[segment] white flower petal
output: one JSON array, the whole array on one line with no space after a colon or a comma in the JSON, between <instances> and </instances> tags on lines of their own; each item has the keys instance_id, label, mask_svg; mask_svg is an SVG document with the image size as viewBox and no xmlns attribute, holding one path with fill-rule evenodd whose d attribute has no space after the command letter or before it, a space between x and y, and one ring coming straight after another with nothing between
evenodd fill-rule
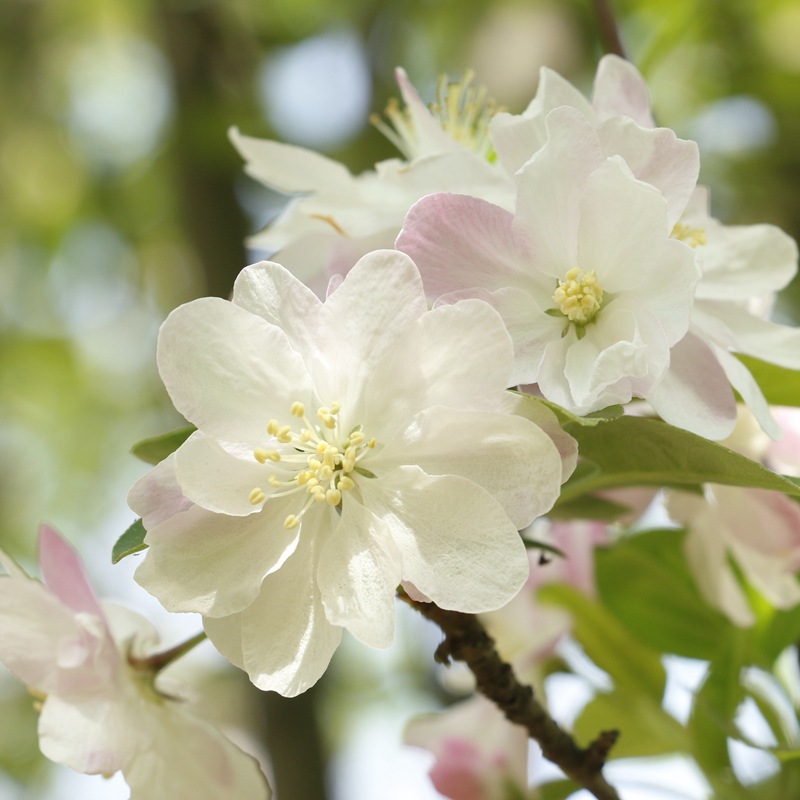
<instances>
[{"instance_id":1,"label":"white flower petal","mask_svg":"<svg viewBox=\"0 0 800 800\"><path fill-rule=\"evenodd\" d=\"M550 509L558 497L562 470L561 458L552 440L541 428L525 419L509 414L453 409L439 406L430 408L416 416L401 438L390 441L376 459L382 471L392 467L416 465L429 475L459 475L482 487L498 501L517 529L522 529Z\"/></svg>"},{"instance_id":2,"label":"white flower petal","mask_svg":"<svg viewBox=\"0 0 800 800\"><path fill-rule=\"evenodd\" d=\"M278 570L266 577L256 600L245 611L220 619L205 618L204 622L207 635L224 656L249 673L252 683L264 690L274 690L287 697L297 696L314 684L325 670L341 639L341 628L331 625L327 620L316 581L318 551L321 545L318 537L326 532L308 525L300 539L296 550Z\"/></svg>"},{"instance_id":3,"label":"white flower petal","mask_svg":"<svg viewBox=\"0 0 800 800\"><path fill-rule=\"evenodd\" d=\"M232 303L281 328L288 337L293 349L306 356L314 351L313 343L316 317L321 307L321 302L313 292L281 265L265 261L247 267L241 271L234 284Z\"/></svg>"},{"instance_id":4,"label":"white flower petal","mask_svg":"<svg viewBox=\"0 0 800 800\"><path fill-rule=\"evenodd\" d=\"M625 59L613 54L609 54L603 57L599 62L595 78L592 99L592 107L602 119L617 115L627 115L644 127L654 127L649 92L647 85L635 66Z\"/></svg>"},{"instance_id":5,"label":"white flower petal","mask_svg":"<svg viewBox=\"0 0 800 800\"><path fill-rule=\"evenodd\" d=\"M386 648L393 642L395 627L395 591L401 579L401 560L385 524L381 519L359 503L357 498L349 495L343 499L341 519L333 532L329 534L321 552L317 578L327 618L332 624L347 628L357 639L368 646Z\"/></svg>"},{"instance_id":6,"label":"white flower petal","mask_svg":"<svg viewBox=\"0 0 800 800\"><path fill-rule=\"evenodd\" d=\"M731 434L736 422L736 401L725 373L711 349L699 337L690 333L670 350L670 367L659 382L647 395L647 399L662 419L673 425L713 440L721 440Z\"/></svg>"},{"instance_id":7,"label":"white flower petal","mask_svg":"<svg viewBox=\"0 0 800 800\"><path fill-rule=\"evenodd\" d=\"M247 162L246 171L251 177L279 191L290 193L327 191L344 189L355 180L344 166L314 151L274 141L264 140L242 135L236 128L230 128L229 133L230 140Z\"/></svg>"},{"instance_id":8,"label":"white flower petal","mask_svg":"<svg viewBox=\"0 0 800 800\"><path fill-rule=\"evenodd\" d=\"M456 475L429 476L416 467L401 467L375 481L365 481L360 484L365 503L372 511L379 508L403 557L403 576L440 607L470 613L492 610L508 602L524 583L528 573L527 555L519 533L496 500L486 491L471 481Z\"/></svg>"},{"instance_id":9,"label":"white flower petal","mask_svg":"<svg viewBox=\"0 0 800 800\"><path fill-rule=\"evenodd\" d=\"M174 452L158 464L148 473L136 482L130 491L127 498L129 507L141 517L145 529L149 530L178 513L186 510L193 504L182 494L176 478Z\"/></svg>"},{"instance_id":10,"label":"white flower petal","mask_svg":"<svg viewBox=\"0 0 800 800\"><path fill-rule=\"evenodd\" d=\"M286 334L261 318L220 298L203 298L184 305L172 312L162 326L158 346L159 371L175 407L188 419L208 434L227 441L255 443L271 417L283 417L294 400L310 391L309 377L300 357L291 347Z\"/></svg>"},{"instance_id":11,"label":"white flower petal","mask_svg":"<svg viewBox=\"0 0 800 800\"><path fill-rule=\"evenodd\" d=\"M260 510L261 504L255 505L249 499L251 490L258 486L267 496L275 491L268 485L268 478L272 471L271 466L259 463L253 455L252 451L235 454L225 449L215 440L197 430L175 453L175 470L177 482L183 494L190 500L208 511L235 516L247 516Z\"/></svg>"},{"instance_id":12,"label":"white flower petal","mask_svg":"<svg viewBox=\"0 0 800 800\"><path fill-rule=\"evenodd\" d=\"M211 513L196 506L148 531L146 541L149 546L147 556L135 573L135 580L171 611L192 611L215 616L229 615L243 609L257 597L264 576L277 564L296 536L296 531L287 531L283 525L284 518L296 505L291 497L280 500L272 500L262 512L244 518Z\"/></svg>"}]
</instances>

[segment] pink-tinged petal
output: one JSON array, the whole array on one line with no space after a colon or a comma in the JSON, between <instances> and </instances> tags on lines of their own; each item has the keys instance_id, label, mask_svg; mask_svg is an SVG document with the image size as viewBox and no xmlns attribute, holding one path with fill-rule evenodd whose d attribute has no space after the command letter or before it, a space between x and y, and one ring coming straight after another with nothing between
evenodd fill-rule
<instances>
[{"instance_id":1,"label":"pink-tinged petal","mask_svg":"<svg viewBox=\"0 0 800 800\"><path fill-rule=\"evenodd\" d=\"M256 180L270 187L286 193L314 192L346 189L355 179L344 166L313 151L275 141L259 139L243 135L234 127L229 130L229 138L247 163L245 171Z\"/></svg>"},{"instance_id":2,"label":"pink-tinged petal","mask_svg":"<svg viewBox=\"0 0 800 800\"><path fill-rule=\"evenodd\" d=\"M171 313L161 327L157 355L159 371L176 409L207 434L223 440L255 444L259 442L268 420L273 417L284 418L294 399L310 394L310 380L299 354L293 350L285 333L260 317L219 298L203 298L183 305Z\"/></svg>"},{"instance_id":3,"label":"pink-tinged petal","mask_svg":"<svg viewBox=\"0 0 800 800\"><path fill-rule=\"evenodd\" d=\"M426 155L460 149L460 145L444 131L438 121L433 118L427 106L421 99L402 68L398 67L395 71L395 77L408 112L411 118L411 122L416 140L414 144L414 155Z\"/></svg>"},{"instance_id":4,"label":"pink-tinged petal","mask_svg":"<svg viewBox=\"0 0 800 800\"><path fill-rule=\"evenodd\" d=\"M268 484L269 476L274 474L273 461L262 464L255 459L252 451L241 450L234 453L225 449L215 440L197 431L174 453L176 478L182 492L189 500L208 511L240 517L256 513L261 509L263 502L254 505L250 500L250 492L259 487L267 497L276 491Z\"/></svg>"},{"instance_id":5,"label":"pink-tinged petal","mask_svg":"<svg viewBox=\"0 0 800 800\"><path fill-rule=\"evenodd\" d=\"M401 467L377 480L363 481L359 484L366 505L384 518L403 557L403 576L440 607L472 613L498 608L510 600L523 584L528 573L527 555L519 533L506 515L501 505L484 489L471 481L456 475L429 476L417 467Z\"/></svg>"},{"instance_id":6,"label":"pink-tinged petal","mask_svg":"<svg viewBox=\"0 0 800 800\"><path fill-rule=\"evenodd\" d=\"M800 477L800 409L788 407L773 407L773 415L781 427L783 434L777 442L769 442L766 450L765 461L770 468L785 475Z\"/></svg>"},{"instance_id":7,"label":"pink-tinged petal","mask_svg":"<svg viewBox=\"0 0 800 800\"><path fill-rule=\"evenodd\" d=\"M313 340L316 316L321 308L321 302L311 290L281 265L270 262L260 262L243 269L234 283L233 303L281 328L287 336L293 348L305 356L314 351Z\"/></svg>"},{"instance_id":8,"label":"pink-tinged petal","mask_svg":"<svg viewBox=\"0 0 800 800\"><path fill-rule=\"evenodd\" d=\"M444 293L478 286L491 290L511 286L524 287L536 281L531 275L531 253L513 231L513 214L479 198L460 195L440 193L424 197L410 208L396 243L398 249L410 255L420 270L427 295L433 299Z\"/></svg>"},{"instance_id":9,"label":"pink-tinged petal","mask_svg":"<svg viewBox=\"0 0 800 800\"><path fill-rule=\"evenodd\" d=\"M260 689L276 691L287 697L296 696L314 685L325 670L341 639L341 628L330 624L326 617L316 578L321 537L326 531L309 528L300 538L297 549L278 570L266 577L256 600L241 613L219 619L206 618L204 622L207 635L224 656L248 673L252 682Z\"/></svg>"},{"instance_id":10,"label":"pink-tinged petal","mask_svg":"<svg viewBox=\"0 0 800 800\"><path fill-rule=\"evenodd\" d=\"M535 267L540 273L558 280L577 263L577 238L581 220L580 199L587 178L604 160L597 134L581 113L573 108L562 107L550 112L547 117L548 142L517 175L518 194L514 229L520 236L527 237L535 257Z\"/></svg>"},{"instance_id":11,"label":"pink-tinged petal","mask_svg":"<svg viewBox=\"0 0 800 800\"><path fill-rule=\"evenodd\" d=\"M437 761L429 774L437 791L454 800L501 800L509 795L511 785L522 795L527 791L527 765L528 739L526 731L520 726L511 724L494 704L479 695L451 706L444 712L412 719L407 726L403 737L406 744L427 749L435 755Z\"/></svg>"},{"instance_id":12,"label":"pink-tinged petal","mask_svg":"<svg viewBox=\"0 0 800 800\"><path fill-rule=\"evenodd\" d=\"M715 355L721 365L731 385L739 394L758 421L765 433L776 441L781 435L781 429L771 414L769 406L760 388L752 375L742 362L730 353L719 346L711 345Z\"/></svg>"},{"instance_id":13,"label":"pink-tinged petal","mask_svg":"<svg viewBox=\"0 0 800 800\"><path fill-rule=\"evenodd\" d=\"M262 512L245 517L232 517L214 514L196 506L148 531L146 541L149 546L145 559L135 573L135 580L171 611L192 611L215 616L228 615L242 610L256 599L264 576L278 563L296 536L297 531L287 531L282 524L287 514L299 511L297 501L291 497L270 501Z\"/></svg>"},{"instance_id":14,"label":"pink-tinged petal","mask_svg":"<svg viewBox=\"0 0 800 800\"><path fill-rule=\"evenodd\" d=\"M175 457L173 452L134 484L128 495L128 503L130 508L141 517L147 531L193 505L182 493L175 474Z\"/></svg>"},{"instance_id":15,"label":"pink-tinged petal","mask_svg":"<svg viewBox=\"0 0 800 800\"><path fill-rule=\"evenodd\" d=\"M437 308L407 328L395 348L373 371L370 383L364 388L364 430L371 430L384 441L396 431L401 430L416 413L433 405L494 409L501 400L512 373L513 357L512 344L497 312L480 300L465 300L454 305Z\"/></svg>"},{"instance_id":16,"label":"pink-tinged petal","mask_svg":"<svg viewBox=\"0 0 800 800\"><path fill-rule=\"evenodd\" d=\"M364 507L355 496L349 494L343 499L340 523L328 537L322 548L317 577L327 618L332 624L347 628L353 636L366 645L381 648L387 647L394 641L395 623L395 591L401 579L401 558L385 525L380 518Z\"/></svg>"},{"instance_id":17,"label":"pink-tinged petal","mask_svg":"<svg viewBox=\"0 0 800 800\"><path fill-rule=\"evenodd\" d=\"M606 156L621 156L636 178L654 187L662 193L667 205L670 230L684 211L695 187L699 171L699 151L695 142L678 138L672 130L666 128L644 129L628 118L611 118L600 124L597 133Z\"/></svg>"},{"instance_id":18,"label":"pink-tinged petal","mask_svg":"<svg viewBox=\"0 0 800 800\"><path fill-rule=\"evenodd\" d=\"M703 278L697 289L697 299L744 301L767 293L780 291L791 281L797 271L798 252L796 241L773 225L724 226L706 215L697 214L687 220L687 224L705 231L707 238L707 244L698 248L703 270Z\"/></svg>"},{"instance_id":19,"label":"pink-tinged petal","mask_svg":"<svg viewBox=\"0 0 800 800\"><path fill-rule=\"evenodd\" d=\"M726 375L715 355L703 340L691 333L670 350L670 366L657 385L647 394L647 399L662 419L673 425L713 440L721 440L731 434L736 422L736 401Z\"/></svg>"},{"instance_id":20,"label":"pink-tinged petal","mask_svg":"<svg viewBox=\"0 0 800 800\"><path fill-rule=\"evenodd\" d=\"M688 525L688 532L684 545L687 560L702 595L712 607L720 609L739 627L748 627L755 622L755 616L727 560L727 550L724 537L720 533L719 521L706 499L683 492L670 491L667 497L667 509L671 517L677 521Z\"/></svg>"},{"instance_id":21,"label":"pink-tinged petal","mask_svg":"<svg viewBox=\"0 0 800 800\"><path fill-rule=\"evenodd\" d=\"M547 141L547 131L545 120L548 113L554 109L563 106L570 106L576 109L590 121L594 121L596 116L590 104L572 84L557 73L547 68L541 68L537 93L523 114L513 115L502 112L495 115L490 124L490 134L500 161L511 175L521 168Z\"/></svg>"},{"instance_id":22,"label":"pink-tinged petal","mask_svg":"<svg viewBox=\"0 0 800 800\"><path fill-rule=\"evenodd\" d=\"M649 91L644 79L635 67L629 61L612 54L603 57L599 63L594 83L592 106L601 119L617 115L627 115L644 127L654 128Z\"/></svg>"},{"instance_id":23,"label":"pink-tinged petal","mask_svg":"<svg viewBox=\"0 0 800 800\"><path fill-rule=\"evenodd\" d=\"M552 439L538 426L521 417L509 414L455 409L437 406L418 414L400 438L389 441L376 459L382 473L395 467L416 465L429 475L458 475L482 487L500 504L517 529L522 529L551 509L558 497L562 471L561 457Z\"/></svg>"},{"instance_id":24,"label":"pink-tinged petal","mask_svg":"<svg viewBox=\"0 0 800 800\"><path fill-rule=\"evenodd\" d=\"M257 761L239 749L218 730L209 724L190 715L189 711L173 706L162 706L162 713L141 715L141 722L150 740L150 746L137 753L123 769L124 776L131 790L131 800L153 800L158 797L173 800L218 800L222 798L262 800L269 800L271 792Z\"/></svg>"},{"instance_id":25,"label":"pink-tinged petal","mask_svg":"<svg viewBox=\"0 0 800 800\"><path fill-rule=\"evenodd\" d=\"M75 612L84 612L105 619L102 610L77 553L54 529L47 525L41 525L39 531L39 561L43 582L54 596Z\"/></svg>"},{"instance_id":26,"label":"pink-tinged petal","mask_svg":"<svg viewBox=\"0 0 800 800\"><path fill-rule=\"evenodd\" d=\"M38 726L40 747L43 754L51 760L85 774L112 774L126 765L130 759L148 745L133 723L139 723L138 715L129 713L121 695L113 699L109 696L101 696L77 702L73 699L67 700L56 695L50 695L45 702L40 717Z\"/></svg>"},{"instance_id":27,"label":"pink-tinged petal","mask_svg":"<svg viewBox=\"0 0 800 800\"><path fill-rule=\"evenodd\" d=\"M26 577L0 576L0 660L21 680L32 688L45 694L64 692L75 695L94 692L103 688L103 678L94 672L94 663L103 658L106 630L102 617L87 616L82 624L68 608L38 582Z\"/></svg>"}]
</instances>

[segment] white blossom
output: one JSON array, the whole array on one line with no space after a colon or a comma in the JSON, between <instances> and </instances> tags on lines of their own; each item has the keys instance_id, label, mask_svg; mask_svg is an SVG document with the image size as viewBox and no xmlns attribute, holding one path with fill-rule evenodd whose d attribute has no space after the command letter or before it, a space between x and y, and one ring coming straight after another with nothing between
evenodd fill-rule
<instances>
[{"instance_id":1,"label":"white blossom","mask_svg":"<svg viewBox=\"0 0 800 800\"><path fill-rule=\"evenodd\" d=\"M236 282L232 302L211 298L194 301L174 311L161 328L158 350L159 370L176 408L199 428L176 453L133 490L130 501L149 527L147 556L135 577L170 610L201 612L210 639L259 686L294 695L312 685L325 670L345 628L366 645L385 647L393 640L395 587L403 581L444 608L475 612L498 608L514 595L527 577L527 557L518 531L552 507L565 474L554 440L534 423L505 411L513 359L511 342L496 311L476 299L429 311L416 267L404 254L381 250L362 259L324 303L283 268L268 261L245 269Z\"/></svg>"}]
</instances>

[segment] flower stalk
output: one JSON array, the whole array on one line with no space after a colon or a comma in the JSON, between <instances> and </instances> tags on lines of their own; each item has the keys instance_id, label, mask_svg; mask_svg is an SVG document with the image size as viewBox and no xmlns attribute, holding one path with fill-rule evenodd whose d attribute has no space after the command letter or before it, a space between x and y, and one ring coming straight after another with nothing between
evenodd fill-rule
<instances>
[{"instance_id":1,"label":"flower stalk","mask_svg":"<svg viewBox=\"0 0 800 800\"><path fill-rule=\"evenodd\" d=\"M189 652L207 638L205 631L202 631L187 640L167 650L144 657L136 657L129 653L128 658L129 665L136 670L156 674Z\"/></svg>"},{"instance_id":2,"label":"flower stalk","mask_svg":"<svg viewBox=\"0 0 800 800\"><path fill-rule=\"evenodd\" d=\"M619 800L618 792L605 779L602 770L608 755L619 735L615 730L604 731L586 748L579 747L570 734L564 731L537 700L531 687L518 681L511 666L502 660L495 647L494 642L475 615L441 609L433 603L415 601L400 588L398 597L440 627L445 637L435 652L434 658L438 663L447 664L453 659L465 662L474 674L478 690L497 705L511 722L522 726L541 747L545 757L562 769L566 775L592 793L597 800Z\"/></svg>"}]
</instances>

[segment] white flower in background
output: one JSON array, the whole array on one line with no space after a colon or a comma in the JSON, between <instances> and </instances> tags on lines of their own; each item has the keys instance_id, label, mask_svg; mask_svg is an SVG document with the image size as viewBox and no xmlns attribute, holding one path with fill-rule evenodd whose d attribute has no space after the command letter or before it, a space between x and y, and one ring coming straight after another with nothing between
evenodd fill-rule
<instances>
[{"instance_id":1,"label":"white flower in background","mask_svg":"<svg viewBox=\"0 0 800 800\"><path fill-rule=\"evenodd\" d=\"M159 370L174 404L199 430L133 490L129 501L148 527L146 558L135 577L170 610L201 612L209 638L260 687L294 695L312 685L326 668L345 627L364 644L384 648L394 639L394 590L402 582L444 608L473 613L497 608L513 597L528 575L527 555L518 532L554 504L563 477L562 456L550 436L530 421L505 412L514 353L499 315L487 304L474 300L428 311L418 270L405 254L384 250L364 257L324 303L280 265L265 262L245 269L235 283L233 302L207 297L176 309L162 326L158 349Z\"/></svg>"},{"instance_id":2,"label":"white flower in background","mask_svg":"<svg viewBox=\"0 0 800 800\"><path fill-rule=\"evenodd\" d=\"M43 525L40 535L40 561L44 585L28 576L1 550L0 559L8 574L0 577L0 659L40 699L39 740L44 755L81 773L109 775L121 770L130 788L132 799L217 800L221 797L266 800L272 795L255 760L241 751L211 725L194 716L187 704L177 699L145 661L159 641L155 630L141 616L120 607L99 605L75 552L51 529Z\"/></svg>"},{"instance_id":3,"label":"white flower in background","mask_svg":"<svg viewBox=\"0 0 800 800\"><path fill-rule=\"evenodd\" d=\"M666 420L712 438L723 438L731 433L736 417L735 399L731 387L735 388L756 416L763 429L773 438L780 436L780 429L770 413L767 402L752 375L733 353L742 353L788 369L800 369L800 330L771 322L767 319L775 294L789 283L797 272L798 247L791 237L773 225L726 226L710 216L708 190L698 186L691 200L672 234L695 248L702 276L697 288L689 335L673 351L669 373L651 400L657 408L662 396L683 395L684 403L670 406L678 414L674 418L664 415Z\"/></svg>"},{"instance_id":4,"label":"white flower in background","mask_svg":"<svg viewBox=\"0 0 800 800\"><path fill-rule=\"evenodd\" d=\"M606 55L599 63L595 79L593 97L591 103L571 84L557 73L542 67L536 96L522 114L497 113L490 123L490 135L500 161L510 174L518 171L548 140L547 116L553 109L564 106L574 108L595 131L603 156L621 156L636 178L657 188L666 199L669 224L674 226L687 203L698 178L699 156L696 143L678 138L671 129L654 127L648 89L642 77L633 65L615 55Z\"/></svg>"},{"instance_id":5,"label":"white flower in background","mask_svg":"<svg viewBox=\"0 0 800 800\"><path fill-rule=\"evenodd\" d=\"M298 195L264 231L248 240L250 245L277 256L283 265L322 294L329 274L345 274L362 255L375 249L392 247L406 212L418 198L435 191L451 191L477 194L504 206L513 199L513 184L503 169L488 159L491 150L486 128L494 109L483 93L470 85L471 75L456 84L439 84L439 103L430 111L422 102L402 70L397 69L397 79L406 108L402 110L393 102L386 111L389 123L376 123L406 158L381 161L373 169L354 177L343 165L313 151L286 144L244 136L233 128L230 138L246 161L246 172L257 181L280 192Z\"/></svg>"},{"instance_id":6,"label":"white flower in background","mask_svg":"<svg viewBox=\"0 0 800 800\"><path fill-rule=\"evenodd\" d=\"M528 795L527 763L528 745L528 734L525 728L510 723L493 703L479 694L467 700L456 704L441 713L418 717L409 721L404 734L404 743L426 749L433 753L436 760L429 773L433 785L439 793L452 800L524 800Z\"/></svg>"},{"instance_id":7,"label":"white flower in background","mask_svg":"<svg viewBox=\"0 0 800 800\"><path fill-rule=\"evenodd\" d=\"M756 620L746 594L729 562L732 558L746 580L775 608L790 609L800 603L800 585L796 576L800 569L800 507L793 499L776 492L715 485L706 485L703 496L678 491L667 491L666 506L671 518L689 528L685 545L687 559L701 592L710 605L722 611L736 624L743 627L753 625Z\"/></svg>"},{"instance_id":8,"label":"white flower in background","mask_svg":"<svg viewBox=\"0 0 800 800\"><path fill-rule=\"evenodd\" d=\"M649 395L669 366L669 351L687 332L694 288L699 277L692 248L672 238L665 197L654 187L634 178L620 156L606 157L595 129L573 108L559 107L547 116L548 141L515 177L518 185L514 214L479 198L447 194L428 195L411 208L396 245L418 263L428 294L442 304L470 296L488 300L501 314L515 344L514 383L537 383L544 397L580 414Z\"/></svg>"}]
</instances>

